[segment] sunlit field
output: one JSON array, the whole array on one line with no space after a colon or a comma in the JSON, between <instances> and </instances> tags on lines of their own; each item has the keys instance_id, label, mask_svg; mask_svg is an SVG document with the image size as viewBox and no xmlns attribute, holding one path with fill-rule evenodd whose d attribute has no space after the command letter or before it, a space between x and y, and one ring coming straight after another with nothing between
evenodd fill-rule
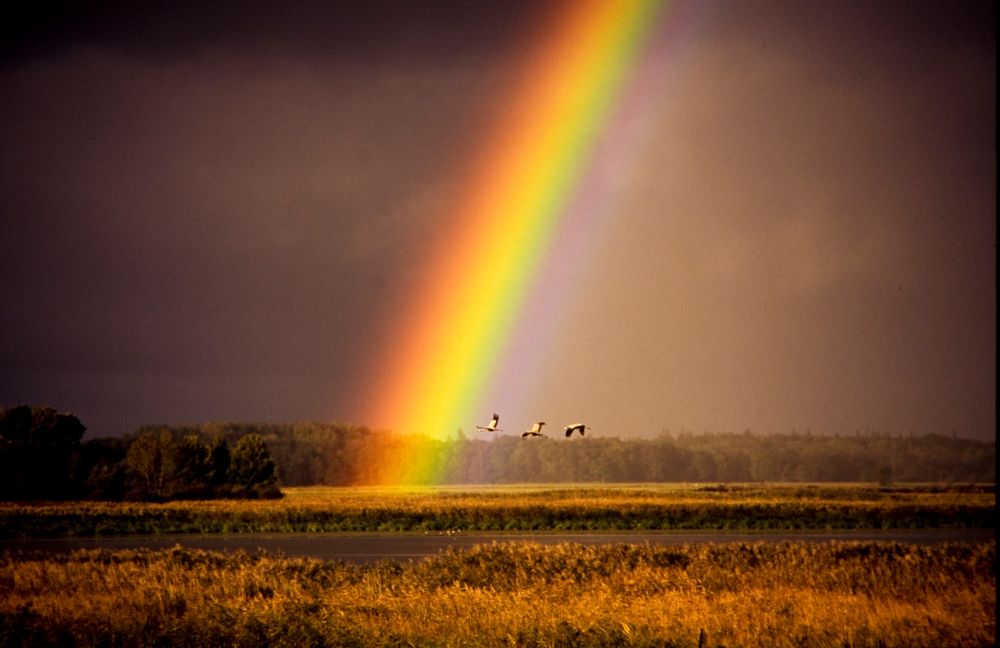
<instances>
[{"instance_id":1,"label":"sunlit field","mask_svg":"<svg viewBox=\"0 0 1000 648\"><path fill-rule=\"evenodd\" d=\"M6 554L0 562L0 640L4 645L339 646L756 646L780 647L904 646L991 646L995 644L995 544L927 545L835 542L823 544L731 544L671 547L491 544L416 562L357 565L263 555L229 554L180 549L156 551L82 551L63 558Z\"/></svg>"},{"instance_id":2,"label":"sunlit field","mask_svg":"<svg viewBox=\"0 0 1000 648\"><path fill-rule=\"evenodd\" d=\"M493 543L406 563L349 564L268 554L218 553L178 548L171 550L80 551L62 556L9 550L0 555L0 645L469 646L991 646L995 644L995 542L917 545L869 541L816 543L731 543L674 546ZM148 503L0 503L0 551L3 538L141 533L475 530L994 528L994 486L777 484L596 485L381 488L288 488L282 500Z\"/></svg>"},{"instance_id":3,"label":"sunlit field","mask_svg":"<svg viewBox=\"0 0 1000 648\"><path fill-rule=\"evenodd\" d=\"M833 484L617 485L383 488L302 487L285 489L284 499L256 501L238 500L180 501L165 503L0 503L0 538L60 536L187 533L388 531L617 530L729 529L839 529L994 528L995 490L993 485L938 486L918 485L887 487Z\"/></svg>"}]
</instances>

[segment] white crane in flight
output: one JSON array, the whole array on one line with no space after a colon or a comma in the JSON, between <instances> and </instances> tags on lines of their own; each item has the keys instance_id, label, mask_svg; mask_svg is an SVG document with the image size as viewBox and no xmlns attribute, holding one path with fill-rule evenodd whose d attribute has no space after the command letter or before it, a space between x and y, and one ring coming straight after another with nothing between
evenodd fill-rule
<instances>
[{"instance_id":1,"label":"white crane in flight","mask_svg":"<svg viewBox=\"0 0 1000 648\"><path fill-rule=\"evenodd\" d=\"M484 426L476 425L477 430L482 431L493 432L500 431L498 427L499 418L498 414L494 413L491 420L488 424Z\"/></svg>"},{"instance_id":2,"label":"white crane in flight","mask_svg":"<svg viewBox=\"0 0 1000 648\"><path fill-rule=\"evenodd\" d=\"M567 438L571 437L574 432L579 432L580 436L584 436L585 430L589 427L582 423L574 423L569 425L564 428L565 431L565 435Z\"/></svg>"},{"instance_id":3,"label":"white crane in flight","mask_svg":"<svg viewBox=\"0 0 1000 648\"><path fill-rule=\"evenodd\" d=\"M543 421L534 423L531 429L522 433L522 439L526 438L529 436L544 436L541 431L542 427L546 423Z\"/></svg>"}]
</instances>

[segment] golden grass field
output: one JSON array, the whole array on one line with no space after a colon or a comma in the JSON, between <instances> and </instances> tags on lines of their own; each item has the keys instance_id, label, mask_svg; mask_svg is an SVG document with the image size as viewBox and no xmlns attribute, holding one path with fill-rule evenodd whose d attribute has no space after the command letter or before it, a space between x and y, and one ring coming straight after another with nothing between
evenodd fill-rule
<instances>
[{"instance_id":1,"label":"golden grass field","mask_svg":"<svg viewBox=\"0 0 1000 648\"><path fill-rule=\"evenodd\" d=\"M995 549L994 544L925 546L837 542L825 544L733 544L673 547L494 544L414 563L357 565L259 555L214 553L176 548L162 551L80 552L68 558L6 557L0 563L0 614L4 645L473 646L906 646L991 646L995 644Z\"/></svg>"},{"instance_id":2,"label":"golden grass field","mask_svg":"<svg viewBox=\"0 0 1000 648\"><path fill-rule=\"evenodd\" d=\"M484 530L799 529L949 528L994 528L995 491L992 485L952 487L920 486L881 488L869 485L791 484L694 485L690 484L620 485L591 484L547 486L350 488L316 487L285 488L282 500L217 500L152 503L128 502L0 503L0 538L65 535L100 535L241 532L396 531Z\"/></svg>"},{"instance_id":3,"label":"golden grass field","mask_svg":"<svg viewBox=\"0 0 1000 648\"><path fill-rule=\"evenodd\" d=\"M917 545L891 542L733 543L671 546L502 543L481 545L415 562L358 565L264 554L224 553L189 550L80 551L67 556L3 551L0 540L0 645L147 646L569 646L759 646L763 647L988 646L996 645L996 542ZM537 519L565 519L550 511L684 506L729 505L765 512L792 505L806 510L841 506L870 508L878 515L996 505L993 491L788 485L732 487L594 486L532 486L477 489L289 489L284 500L257 502L199 502L116 505L143 515L162 515L172 507L194 507L200 516L288 516L305 519L334 511L378 511L388 517L408 513L476 520L476 510L549 512ZM50 507L91 507L89 515L115 504L34 504L43 516Z\"/></svg>"}]
</instances>

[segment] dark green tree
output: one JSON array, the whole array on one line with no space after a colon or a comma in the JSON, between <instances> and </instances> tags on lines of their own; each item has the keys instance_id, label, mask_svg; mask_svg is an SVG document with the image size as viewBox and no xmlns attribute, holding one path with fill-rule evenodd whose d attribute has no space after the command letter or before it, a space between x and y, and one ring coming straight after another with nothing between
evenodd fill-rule
<instances>
[{"instance_id":1,"label":"dark green tree","mask_svg":"<svg viewBox=\"0 0 1000 648\"><path fill-rule=\"evenodd\" d=\"M187 435L172 444L170 460L171 465L169 489L167 496L171 498L203 498L209 495L209 481L212 470L209 446L195 435Z\"/></svg>"},{"instance_id":2,"label":"dark green tree","mask_svg":"<svg viewBox=\"0 0 1000 648\"><path fill-rule=\"evenodd\" d=\"M232 450L228 475L228 480L234 489L233 493L237 495L258 496L270 494L276 481L275 466L268 449L261 436L256 434L249 434L239 439Z\"/></svg>"},{"instance_id":3,"label":"dark green tree","mask_svg":"<svg viewBox=\"0 0 1000 648\"><path fill-rule=\"evenodd\" d=\"M11 408L0 408L0 498L9 500L64 499L72 498L76 493L77 476L74 470L77 462L85 427L76 416L59 412L50 407L21 405Z\"/></svg>"},{"instance_id":4,"label":"dark green tree","mask_svg":"<svg viewBox=\"0 0 1000 648\"><path fill-rule=\"evenodd\" d=\"M229 447L224 438L217 437L208 443L208 467L207 478L208 484L214 488L220 487L227 482L231 459Z\"/></svg>"},{"instance_id":5,"label":"dark green tree","mask_svg":"<svg viewBox=\"0 0 1000 648\"><path fill-rule=\"evenodd\" d=\"M168 495L168 487L171 476L171 460L173 437L167 428L151 429L142 430L130 443L125 459L129 487L127 497L131 499L145 500L149 499L158 500L166 499Z\"/></svg>"},{"instance_id":6,"label":"dark green tree","mask_svg":"<svg viewBox=\"0 0 1000 648\"><path fill-rule=\"evenodd\" d=\"M125 441L119 438L100 438L86 441L82 445L78 467L79 483L78 493L81 498L99 500L120 501L125 497L126 483L125 455L127 447Z\"/></svg>"}]
</instances>

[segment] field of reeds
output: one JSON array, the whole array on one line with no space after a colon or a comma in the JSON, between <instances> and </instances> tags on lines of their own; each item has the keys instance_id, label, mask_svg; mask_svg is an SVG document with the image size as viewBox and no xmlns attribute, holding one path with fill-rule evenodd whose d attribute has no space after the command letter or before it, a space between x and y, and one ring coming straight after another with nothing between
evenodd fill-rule
<instances>
[{"instance_id":1,"label":"field of reeds","mask_svg":"<svg viewBox=\"0 0 1000 648\"><path fill-rule=\"evenodd\" d=\"M206 552L179 548L156 551L82 551L64 557L5 553L0 559L0 645L151 646L425 646L429 647L598 646L888 647L993 646L996 640L996 568L994 543L921 545L865 542L730 544L688 546L491 544L415 562L358 565L260 554Z\"/></svg>"},{"instance_id":2,"label":"field of reeds","mask_svg":"<svg viewBox=\"0 0 1000 648\"><path fill-rule=\"evenodd\" d=\"M994 485L877 487L868 485L745 484L741 485L606 485L493 487L357 488L314 487L286 488L282 500L221 500L148 503L75 502L65 503L0 503L0 538L196 533L387 531L609 530L760 529L841 529L994 528L995 492Z\"/></svg>"}]
</instances>

